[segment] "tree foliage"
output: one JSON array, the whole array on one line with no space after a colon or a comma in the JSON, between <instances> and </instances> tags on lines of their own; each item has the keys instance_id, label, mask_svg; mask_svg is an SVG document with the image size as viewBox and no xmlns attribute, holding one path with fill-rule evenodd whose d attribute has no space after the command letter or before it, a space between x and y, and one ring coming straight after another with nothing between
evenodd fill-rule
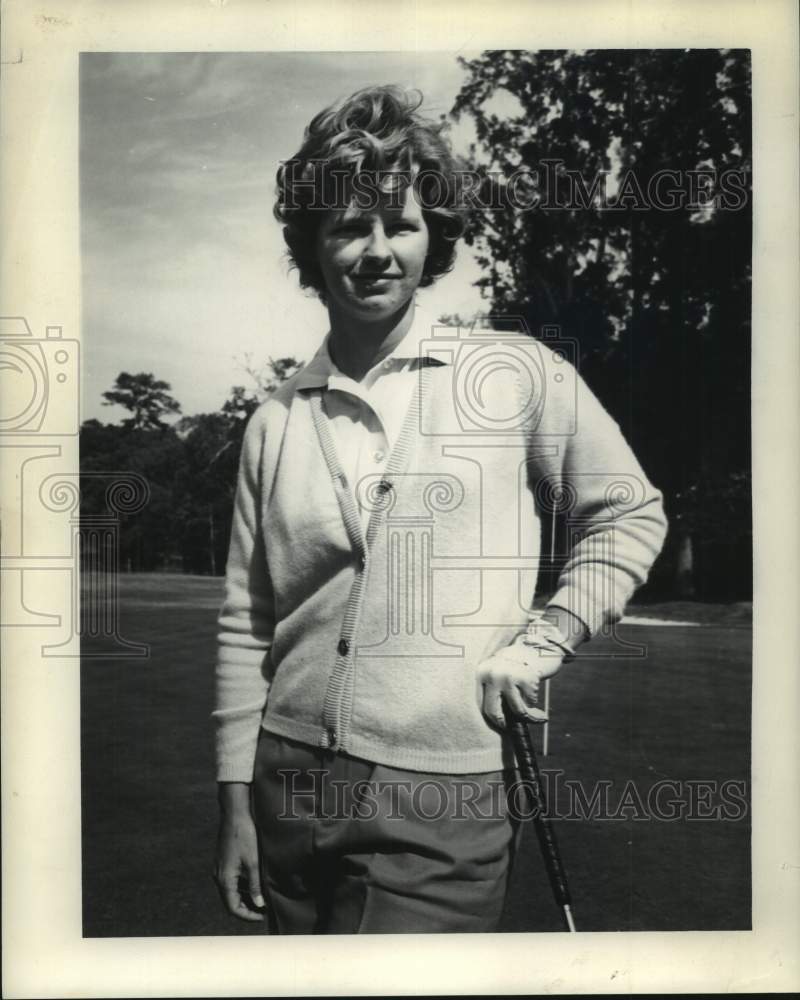
<instances>
[{"instance_id":1,"label":"tree foliage","mask_svg":"<svg viewBox=\"0 0 800 1000\"><path fill-rule=\"evenodd\" d=\"M196 574L222 574L225 566L241 445L247 420L263 400L300 366L294 358L269 360L262 370L247 369L255 387L234 386L219 412L184 416L172 427L160 418L167 413L180 413L180 405L168 394L171 386L148 375L131 376L122 372L111 390L103 394L109 403L121 403L134 414L119 425L105 425L96 420L85 421L81 428L81 515L105 514L105 488L120 473L137 472L147 480L151 497L143 510L122 520L120 539L121 566L133 570L177 569Z\"/></svg>"},{"instance_id":2,"label":"tree foliage","mask_svg":"<svg viewBox=\"0 0 800 1000\"><path fill-rule=\"evenodd\" d=\"M168 426L162 418L170 414L180 413L180 405L170 394L171 387L169 383L155 379L152 373L140 373L133 375L122 371L111 389L103 393L104 405L120 405L131 412L132 416L123 420L123 426L136 430L159 430Z\"/></svg>"},{"instance_id":3,"label":"tree foliage","mask_svg":"<svg viewBox=\"0 0 800 1000\"><path fill-rule=\"evenodd\" d=\"M481 283L496 315L523 316L534 333L545 323L559 324L563 336L578 340L582 373L623 428L649 475L664 491L673 528L705 544L709 518L720 520L715 535L741 547L735 578L747 589L751 554L739 530L749 506L750 426L749 422L751 217L749 190L751 159L749 53L731 50L606 50L598 51L492 51L462 63L467 75L452 111L453 119L470 118L477 134L468 165L482 177L481 201L498 203L497 189L528 193L529 208L475 209L466 234L485 270ZM737 495L735 519L719 496ZM699 582L700 593L716 586L710 578Z\"/></svg>"}]
</instances>

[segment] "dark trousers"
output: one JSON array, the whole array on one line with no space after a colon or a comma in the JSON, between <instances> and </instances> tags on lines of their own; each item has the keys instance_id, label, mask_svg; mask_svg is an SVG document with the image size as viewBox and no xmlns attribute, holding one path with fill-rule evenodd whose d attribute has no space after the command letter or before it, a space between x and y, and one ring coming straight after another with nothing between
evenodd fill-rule
<instances>
[{"instance_id":1,"label":"dark trousers","mask_svg":"<svg viewBox=\"0 0 800 1000\"><path fill-rule=\"evenodd\" d=\"M448 776L396 769L301 744L262 730L257 751L253 787L253 810L259 834L263 885L275 934L343 933L492 932L500 921L519 834L519 824L509 812L507 791L515 776L512 771Z\"/></svg>"}]
</instances>

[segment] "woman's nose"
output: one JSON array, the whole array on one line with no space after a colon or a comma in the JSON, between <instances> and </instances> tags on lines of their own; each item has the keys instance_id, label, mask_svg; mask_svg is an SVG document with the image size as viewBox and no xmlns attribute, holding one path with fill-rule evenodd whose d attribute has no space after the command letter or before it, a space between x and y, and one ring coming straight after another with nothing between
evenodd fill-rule
<instances>
[{"instance_id":1,"label":"woman's nose","mask_svg":"<svg viewBox=\"0 0 800 1000\"><path fill-rule=\"evenodd\" d=\"M391 256L391 252L383 226L379 224L374 226L371 231L370 238L364 253L365 257L371 260L387 264Z\"/></svg>"}]
</instances>

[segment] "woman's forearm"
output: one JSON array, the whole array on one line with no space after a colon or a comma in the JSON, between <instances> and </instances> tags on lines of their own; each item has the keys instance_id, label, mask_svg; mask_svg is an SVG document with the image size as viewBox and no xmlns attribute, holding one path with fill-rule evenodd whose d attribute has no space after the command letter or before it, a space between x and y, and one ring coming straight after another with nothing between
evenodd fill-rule
<instances>
[{"instance_id":1,"label":"woman's forearm","mask_svg":"<svg viewBox=\"0 0 800 1000\"><path fill-rule=\"evenodd\" d=\"M233 782L218 782L218 800L222 816L232 819L245 814L250 815L250 783L231 781Z\"/></svg>"}]
</instances>

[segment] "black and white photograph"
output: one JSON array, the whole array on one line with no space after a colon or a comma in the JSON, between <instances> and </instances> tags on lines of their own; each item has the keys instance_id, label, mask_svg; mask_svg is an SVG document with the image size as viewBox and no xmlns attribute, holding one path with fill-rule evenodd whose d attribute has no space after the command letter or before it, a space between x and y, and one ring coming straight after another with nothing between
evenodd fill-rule
<instances>
[{"instance_id":1,"label":"black and white photograph","mask_svg":"<svg viewBox=\"0 0 800 1000\"><path fill-rule=\"evenodd\" d=\"M777 656L754 655L753 628L766 578L759 526L766 465L786 443L760 444L776 401L758 366L781 364L766 348L759 198L758 48L723 30L687 44L571 32L500 48L494 32L460 32L457 46L373 45L354 23L353 47L181 45L91 44L74 51L73 137L78 328L5 295L2 329L6 477L4 571L6 637L38 635L47 670L65 660L77 683L69 702L79 875L74 931L82 947L225 949L300 948L402 948L405 935L460 950L521 947L534 963L549 948L602 947L654 955L652 989L710 988L696 964L722 931L750 937L760 928L759 788L768 764L760 740L779 741L754 711L790 671L792 649L769 627ZM506 992L628 991L634 982L621 957L597 979L528 979ZM743 971L730 981L720 966L715 989L760 990ZM186 995L153 972L141 995ZM33 502L45 511L41 536L27 527ZM790 881L800 861L782 854L774 862ZM54 615L41 582L66 601ZM36 23L43 37L60 29L55 16ZM355 988L319 978L331 996ZM121 978L105 995L122 995L135 981ZM695 958L671 966L684 940Z\"/></svg>"},{"instance_id":2,"label":"black and white photograph","mask_svg":"<svg viewBox=\"0 0 800 1000\"><path fill-rule=\"evenodd\" d=\"M148 500L119 523L119 635L86 636L82 685L84 934L558 931L565 890L583 930L749 929L749 735L751 564L749 373L751 230L750 56L746 50L487 51L468 57L403 53L84 55L81 61L81 185L85 379L80 443L83 513L90 522L107 513L108 471L133 474ZM519 775L503 707L531 727L546 808ZM224 912L210 879L214 772L221 811L215 874ZM563 862L538 851L543 822L557 839ZM155 909L154 877L176 905ZM102 548L85 547L97 573Z\"/></svg>"}]
</instances>

